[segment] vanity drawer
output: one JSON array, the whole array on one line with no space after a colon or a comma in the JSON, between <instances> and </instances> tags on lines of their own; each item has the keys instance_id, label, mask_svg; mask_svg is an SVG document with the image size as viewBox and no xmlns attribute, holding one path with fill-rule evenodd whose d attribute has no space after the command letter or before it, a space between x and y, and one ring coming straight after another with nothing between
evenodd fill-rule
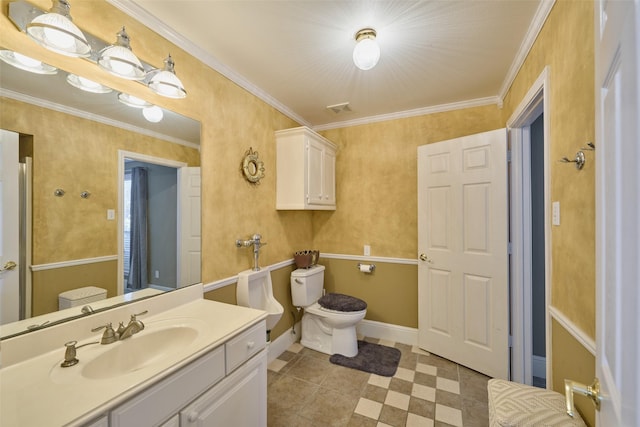
<instances>
[{"instance_id":1,"label":"vanity drawer","mask_svg":"<svg viewBox=\"0 0 640 427\"><path fill-rule=\"evenodd\" d=\"M247 360L260 351L266 346L266 322L262 321L226 343L226 371L227 375Z\"/></svg>"},{"instance_id":2,"label":"vanity drawer","mask_svg":"<svg viewBox=\"0 0 640 427\"><path fill-rule=\"evenodd\" d=\"M136 396L128 402L123 404L111 411L110 427L123 427L153 425L158 425L169 418L202 393L225 377L225 357L224 346L220 346L209 353L196 360L177 372Z\"/></svg>"}]
</instances>

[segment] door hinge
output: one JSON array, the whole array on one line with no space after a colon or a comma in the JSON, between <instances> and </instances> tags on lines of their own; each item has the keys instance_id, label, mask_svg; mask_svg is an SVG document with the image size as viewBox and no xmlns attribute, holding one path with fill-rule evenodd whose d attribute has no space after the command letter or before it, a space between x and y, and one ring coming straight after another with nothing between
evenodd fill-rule
<instances>
[{"instance_id":1,"label":"door hinge","mask_svg":"<svg viewBox=\"0 0 640 427\"><path fill-rule=\"evenodd\" d=\"M513 243L509 242L508 241L507 248L508 255L512 255L512 244Z\"/></svg>"},{"instance_id":2,"label":"door hinge","mask_svg":"<svg viewBox=\"0 0 640 427\"><path fill-rule=\"evenodd\" d=\"M507 150L507 162L511 162L512 160L512 154L511 150Z\"/></svg>"},{"instance_id":3,"label":"door hinge","mask_svg":"<svg viewBox=\"0 0 640 427\"><path fill-rule=\"evenodd\" d=\"M508 335L508 348L512 348L513 346L513 339L512 335Z\"/></svg>"}]
</instances>

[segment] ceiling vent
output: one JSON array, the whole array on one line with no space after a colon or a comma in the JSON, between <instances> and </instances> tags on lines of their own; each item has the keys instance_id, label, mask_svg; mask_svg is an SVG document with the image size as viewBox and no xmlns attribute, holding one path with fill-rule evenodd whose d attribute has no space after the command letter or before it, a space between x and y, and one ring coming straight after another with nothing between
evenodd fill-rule
<instances>
[{"instance_id":1,"label":"ceiling vent","mask_svg":"<svg viewBox=\"0 0 640 427\"><path fill-rule=\"evenodd\" d=\"M346 102L338 104L332 105L326 107L327 109L332 111L336 114L339 114L344 112L348 112L352 111L349 105L349 102Z\"/></svg>"}]
</instances>

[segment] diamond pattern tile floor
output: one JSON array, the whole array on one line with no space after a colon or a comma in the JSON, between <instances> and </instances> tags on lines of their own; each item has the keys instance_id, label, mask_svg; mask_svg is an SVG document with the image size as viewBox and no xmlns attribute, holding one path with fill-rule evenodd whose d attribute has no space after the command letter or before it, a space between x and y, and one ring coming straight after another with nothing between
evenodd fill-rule
<instances>
[{"instance_id":1,"label":"diamond pattern tile floor","mask_svg":"<svg viewBox=\"0 0 640 427\"><path fill-rule=\"evenodd\" d=\"M399 367L394 377L383 377L331 364L328 355L305 348L297 343L293 345L269 365L268 376L268 427L315 427L334 426L338 427L429 426L437 427L452 426L475 427L488 426L487 385L488 377L412 346L381 340L365 339L370 342L398 348L402 354Z\"/></svg>"}]
</instances>

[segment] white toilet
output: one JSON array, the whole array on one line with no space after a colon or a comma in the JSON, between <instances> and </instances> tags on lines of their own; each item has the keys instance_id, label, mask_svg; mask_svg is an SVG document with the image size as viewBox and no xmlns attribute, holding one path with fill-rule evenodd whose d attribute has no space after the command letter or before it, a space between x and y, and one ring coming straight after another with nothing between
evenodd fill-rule
<instances>
[{"instance_id":1,"label":"white toilet","mask_svg":"<svg viewBox=\"0 0 640 427\"><path fill-rule=\"evenodd\" d=\"M267 340L271 329L275 326L282 316L284 311L283 306L277 301L273 295L272 282L269 269L263 269L259 270L246 270L239 273L236 291L236 296L238 305L263 310L269 313L266 320Z\"/></svg>"},{"instance_id":2,"label":"white toilet","mask_svg":"<svg viewBox=\"0 0 640 427\"><path fill-rule=\"evenodd\" d=\"M366 316L366 302L357 298L341 294L334 293L323 295L324 274L325 266L317 265L307 269L297 269L291 273L291 283L292 301L294 306L304 308L304 313L302 319L301 344L308 348L328 354L340 354L350 358L357 355L358 351L356 331L356 324Z\"/></svg>"}]
</instances>

